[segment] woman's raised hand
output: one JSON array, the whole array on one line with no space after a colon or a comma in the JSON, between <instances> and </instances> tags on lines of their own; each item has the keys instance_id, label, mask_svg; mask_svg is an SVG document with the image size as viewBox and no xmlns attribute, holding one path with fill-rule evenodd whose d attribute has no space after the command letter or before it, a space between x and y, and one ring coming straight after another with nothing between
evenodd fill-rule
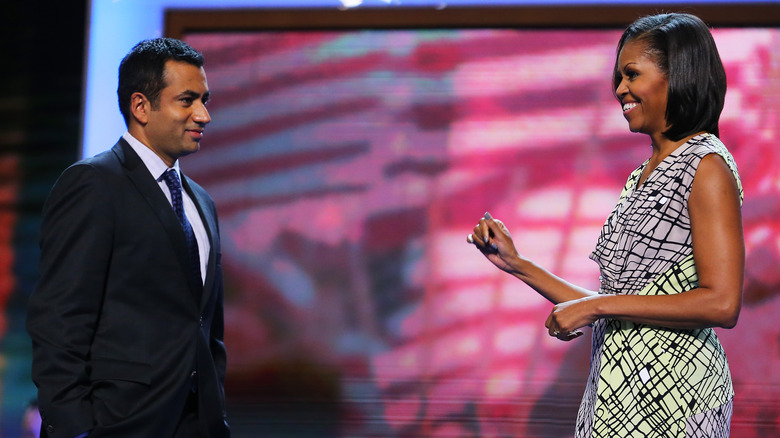
<instances>
[{"instance_id":1,"label":"woman's raised hand","mask_svg":"<svg viewBox=\"0 0 780 438\"><path fill-rule=\"evenodd\" d=\"M515 247L511 234L502 221L493 218L488 211L484 216L479 219L479 223L475 226L472 233L467 236L468 243L475 245L482 253L486 258L499 268L507 272L512 272L515 270L514 265L519 258L519 254Z\"/></svg>"}]
</instances>

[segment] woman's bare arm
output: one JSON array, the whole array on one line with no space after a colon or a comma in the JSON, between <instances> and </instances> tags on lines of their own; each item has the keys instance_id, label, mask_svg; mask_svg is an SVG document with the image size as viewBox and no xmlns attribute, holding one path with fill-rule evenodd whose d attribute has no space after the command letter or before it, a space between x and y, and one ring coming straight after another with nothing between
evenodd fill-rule
<instances>
[{"instance_id":1,"label":"woman's bare arm","mask_svg":"<svg viewBox=\"0 0 780 438\"><path fill-rule=\"evenodd\" d=\"M693 244L693 253L699 278L699 287L679 294L658 296L618 295L599 295L557 305L548 319L548 327L563 332L586 325L597 319L607 317L672 328L689 329L711 327L731 328L736 324L741 308L745 255L738 188L732 173L721 157L712 153L702 159L695 176L689 202Z\"/></svg>"}]
</instances>

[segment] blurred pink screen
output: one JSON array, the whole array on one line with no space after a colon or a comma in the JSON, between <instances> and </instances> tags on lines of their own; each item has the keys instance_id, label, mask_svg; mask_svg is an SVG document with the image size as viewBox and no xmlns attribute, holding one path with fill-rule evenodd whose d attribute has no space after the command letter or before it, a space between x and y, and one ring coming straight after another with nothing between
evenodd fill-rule
<instances>
[{"instance_id":1,"label":"blurred pink screen","mask_svg":"<svg viewBox=\"0 0 780 438\"><path fill-rule=\"evenodd\" d=\"M571 436L590 361L590 333L568 344L549 338L543 324L552 306L524 284L493 267L465 239L485 210L508 225L521 253L573 283L597 290L598 270L588 257L629 173L651 154L648 137L630 133L610 85L619 30L555 30L453 29L192 33L185 39L204 54L212 101L209 106L212 118L199 153L182 160L182 168L212 194L219 208L226 293L227 394L235 429L273 436L307 436L307 430L320 430L319 437L460 437ZM737 396L731 434L741 437L767 436L780 430L780 324L780 213L780 32L776 29L715 29L714 33L728 76L727 104L721 118L721 138L735 156L746 192L743 211L747 256L744 305L738 326L731 330L717 330L729 358Z\"/></svg>"}]
</instances>

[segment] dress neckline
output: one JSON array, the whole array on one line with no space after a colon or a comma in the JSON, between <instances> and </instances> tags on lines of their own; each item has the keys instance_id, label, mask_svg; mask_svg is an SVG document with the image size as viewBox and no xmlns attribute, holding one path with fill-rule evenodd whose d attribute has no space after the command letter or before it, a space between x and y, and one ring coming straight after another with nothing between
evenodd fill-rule
<instances>
[{"instance_id":1,"label":"dress neckline","mask_svg":"<svg viewBox=\"0 0 780 438\"><path fill-rule=\"evenodd\" d=\"M631 194L637 193L651 181L657 178L657 175L662 173L680 156L682 151L692 146L701 142L711 134L708 133L702 133L694 136L679 146L661 161L650 173L644 181L640 185L641 176L650 160L648 157L638 169L639 174L631 190Z\"/></svg>"}]
</instances>

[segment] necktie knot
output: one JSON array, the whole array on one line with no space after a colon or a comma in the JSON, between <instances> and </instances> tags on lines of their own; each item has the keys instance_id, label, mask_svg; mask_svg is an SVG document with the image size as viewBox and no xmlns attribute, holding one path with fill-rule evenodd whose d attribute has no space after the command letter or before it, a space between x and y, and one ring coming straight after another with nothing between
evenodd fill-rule
<instances>
[{"instance_id":1,"label":"necktie knot","mask_svg":"<svg viewBox=\"0 0 780 438\"><path fill-rule=\"evenodd\" d=\"M174 169L168 169L163 175L165 181L170 191L173 193L173 191L180 191L182 187L180 181L177 171Z\"/></svg>"}]
</instances>

